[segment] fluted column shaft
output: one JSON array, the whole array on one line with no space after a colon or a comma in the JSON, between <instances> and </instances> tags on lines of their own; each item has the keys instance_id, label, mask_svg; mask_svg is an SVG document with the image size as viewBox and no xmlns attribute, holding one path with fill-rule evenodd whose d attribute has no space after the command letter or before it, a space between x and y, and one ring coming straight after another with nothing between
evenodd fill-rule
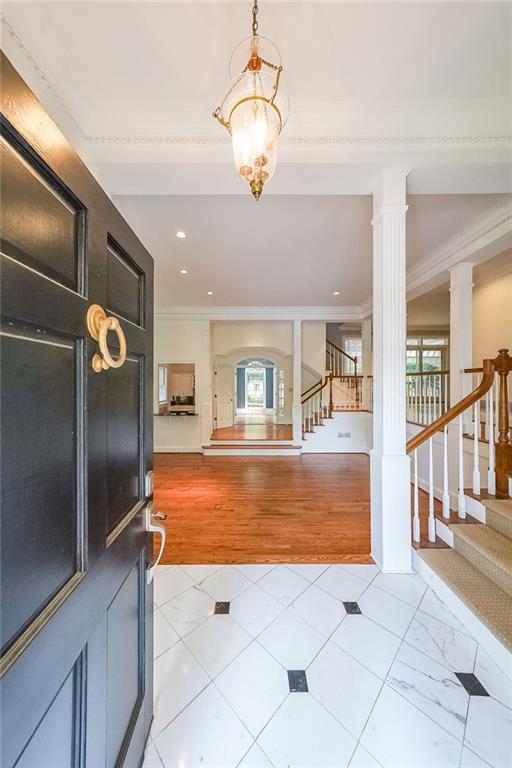
<instances>
[{"instance_id":1,"label":"fluted column shaft","mask_svg":"<svg viewBox=\"0 0 512 768\"><path fill-rule=\"evenodd\" d=\"M373 375L374 379L373 412L373 449L371 453L371 519L372 553L376 561L386 572L408 572L411 568L410 465L406 452L406 405L405 396L406 338L406 171L386 168L382 173L379 186L374 195L373 238Z\"/></svg>"}]
</instances>

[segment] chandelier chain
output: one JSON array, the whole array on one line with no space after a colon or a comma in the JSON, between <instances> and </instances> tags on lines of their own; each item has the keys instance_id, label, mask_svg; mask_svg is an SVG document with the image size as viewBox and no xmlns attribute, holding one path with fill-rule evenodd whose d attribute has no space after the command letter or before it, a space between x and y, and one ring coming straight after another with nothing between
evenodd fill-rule
<instances>
[{"instance_id":1,"label":"chandelier chain","mask_svg":"<svg viewBox=\"0 0 512 768\"><path fill-rule=\"evenodd\" d=\"M258 11L258 0L254 0L254 2L252 10L253 21L252 22L252 35L255 36L257 35L258 25L257 17Z\"/></svg>"}]
</instances>

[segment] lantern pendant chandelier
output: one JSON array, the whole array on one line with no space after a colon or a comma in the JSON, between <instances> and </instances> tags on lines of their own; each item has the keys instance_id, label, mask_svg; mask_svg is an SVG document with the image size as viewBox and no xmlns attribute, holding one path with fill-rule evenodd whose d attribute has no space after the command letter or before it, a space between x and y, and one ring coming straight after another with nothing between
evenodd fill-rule
<instances>
[{"instance_id":1,"label":"lantern pendant chandelier","mask_svg":"<svg viewBox=\"0 0 512 768\"><path fill-rule=\"evenodd\" d=\"M212 115L231 133L234 161L238 176L244 183L248 183L255 199L259 200L265 184L272 178L276 167L279 136L288 116L289 106L287 97L280 86L281 73L283 69L279 52L272 42L258 34L258 0L254 0L252 11L252 35L240 43L232 53L229 68L232 79L225 98Z\"/></svg>"}]
</instances>

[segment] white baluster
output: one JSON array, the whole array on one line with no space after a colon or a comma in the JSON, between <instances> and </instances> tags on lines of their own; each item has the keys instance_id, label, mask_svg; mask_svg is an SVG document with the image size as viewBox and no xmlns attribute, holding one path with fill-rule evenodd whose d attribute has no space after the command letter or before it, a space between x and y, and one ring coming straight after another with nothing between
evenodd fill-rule
<instances>
[{"instance_id":1,"label":"white baluster","mask_svg":"<svg viewBox=\"0 0 512 768\"><path fill-rule=\"evenodd\" d=\"M495 460L495 440L494 417L494 382L488 394L488 405L487 409L488 413L488 421L487 432L489 443L488 481L488 493L494 495L496 494L496 483Z\"/></svg>"},{"instance_id":2,"label":"white baluster","mask_svg":"<svg viewBox=\"0 0 512 768\"><path fill-rule=\"evenodd\" d=\"M473 491L476 495L480 495L481 488L481 484L479 464L479 440L480 418L480 401L477 401L474 405L474 424L473 447L473 482L472 480Z\"/></svg>"},{"instance_id":3,"label":"white baluster","mask_svg":"<svg viewBox=\"0 0 512 768\"><path fill-rule=\"evenodd\" d=\"M459 484L458 493L458 515L461 519L466 517L464 486L464 456L463 452L464 430L464 422L463 424L464 414L461 414L459 418L459 443L458 447L459 451L459 471L458 486Z\"/></svg>"},{"instance_id":4,"label":"white baluster","mask_svg":"<svg viewBox=\"0 0 512 768\"><path fill-rule=\"evenodd\" d=\"M449 381L449 376L445 374L444 379L444 398L443 413L447 411L448 409L448 403Z\"/></svg>"},{"instance_id":5,"label":"white baluster","mask_svg":"<svg viewBox=\"0 0 512 768\"><path fill-rule=\"evenodd\" d=\"M446 424L443 431L443 517L448 518L450 517L450 507L449 484L448 448L448 427Z\"/></svg>"},{"instance_id":6,"label":"white baluster","mask_svg":"<svg viewBox=\"0 0 512 768\"><path fill-rule=\"evenodd\" d=\"M428 537L430 542L435 542L436 537L435 528L434 505L434 494L433 471L433 439L431 436L429 439L429 507L428 530Z\"/></svg>"},{"instance_id":7,"label":"white baluster","mask_svg":"<svg viewBox=\"0 0 512 768\"><path fill-rule=\"evenodd\" d=\"M419 542L420 540L420 529L419 506L418 472L418 468L417 449L414 452L414 474L413 497L413 537L414 541Z\"/></svg>"}]
</instances>

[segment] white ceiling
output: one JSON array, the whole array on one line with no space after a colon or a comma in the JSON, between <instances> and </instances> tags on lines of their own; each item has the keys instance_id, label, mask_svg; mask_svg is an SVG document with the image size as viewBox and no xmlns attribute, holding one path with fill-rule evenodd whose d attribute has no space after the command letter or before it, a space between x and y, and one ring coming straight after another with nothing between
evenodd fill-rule
<instances>
[{"instance_id":1,"label":"white ceiling","mask_svg":"<svg viewBox=\"0 0 512 768\"><path fill-rule=\"evenodd\" d=\"M512 50L512 7L511 3L459 2L290 2L261 1L259 31L273 39L281 50L284 66L283 82L291 99L291 116L281 138L280 168L265 194L370 194L381 165L399 163L410 170L408 180L410 193L512 192L511 160ZM231 155L227 134L210 115L227 89L229 55L236 44L249 33L251 0L224 2L139 2L5 2L3 46L9 56L111 193L120 194L246 194L230 169Z\"/></svg>"},{"instance_id":2,"label":"white ceiling","mask_svg":"<svg viewBox=\"0 0 512 768\"><path fill-rule=\"evenodd\" d=\"M257 204L248 196L146 196L114 196L115 203L153 255L156 262L156 305L161 308L175 305L248 306L358 306L370 298L372 287L372 199L368 196L263 196ZM407 249L408 267L421 263L443 242L457 233L504 198L494 195L464 196L408 196ZM176 238L178 229L188 234L185 240ZM186 276L180 274L181 268L189 270ZM334 290L340 290L340 296L333 296Z\"/></svg>"},{"instance_id":3,"label":"white ceiling","mask_svg":"<svg viewBox=\"0 0 512 768\"><path fill-rule=\"evenodd\" d=\"M442 245L462 233L483 248L480 260L499 252L485 241L486 225L477 233L470 229L512 190L512 4L495 2L372 2L260 0L260 31L279 45L285 68L283 81L291 99L291 115L282 137L278 170L257 205L234 174L228 136L210 115L227 88L229 52L250 30L251 0L165 1L19 2L3 3L2 47L156 258L156 306L349 306L368 305L371 295L371 198L383 166L408 168L408 269L414 277L416 293L430 262L446 272ZM512 226L505 217L488 225L497 236L512 242ZM176 230L186 230L187 240L176 240ZM189 268L188 276L178 274L181 267Z\"/></svg>"},{"instance_id":4,"label":"white ceiling","mask_svg":"<svg viewBox=\"0 0 512 768\"><path fill-rule=\"evenodd\" d=\"M510 45L511 9L508 3L415 3L263 2L260 8L260 33L273 39L281 51L285 68L284 79L293 107L289 132L308 130L308 118L316 128L319 112L326 115L325 135L339 127L340 111L343 130L349 130L361 113L372 112L376 124L366 126L366 132L400 130L397 120L406 110L409 119L416 117L423 133L438 127L438 108L442 106L445 130L455 130L465 120L465 130L478 124L483 131L505 126L512 82ZM250 32L250 1L240 2L69 2L3 3L6 17L87 136L166 134L193 126L199 134L217 129L210 117L227 84L228 58L235 45Z\"/></svg>"}]
</instances>

